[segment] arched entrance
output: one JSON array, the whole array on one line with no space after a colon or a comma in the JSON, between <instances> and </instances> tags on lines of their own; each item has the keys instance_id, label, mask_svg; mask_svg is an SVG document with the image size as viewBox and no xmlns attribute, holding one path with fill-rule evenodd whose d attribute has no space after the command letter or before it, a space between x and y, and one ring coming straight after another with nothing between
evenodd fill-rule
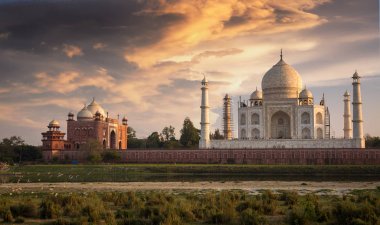
<instances>
[{"instance_id":1,"label":"arched entrance","mask_svg":"<svg viewBox=\"0 0 380 225\"><path fill-rule=\"evenodd\" d=\"M112 130L110 134L110 148L112 149L116 149L116 134L114 130Z\"/></svg>"},{"instance_id":2,"label":"arched entrance","mask_svg":"<svg viewBox=\"0 0 380 225\"><path fill-rule=\"evenodd\" d=\"M274 114L273 115L271 119L271 138L276 139L290 139L291 137L290 123L290 119L289 115L282 111L279 111Z\"/></svg>"},{"instance_id":3,"label":"arched entrance","mask_svg":"<svg viewBox=\"0 0 380 225\"><path fill-rule=\"evenodd\" d=\"M106 140L103 140L103 149L106 149Z\"/></svg>"}]
</instances>

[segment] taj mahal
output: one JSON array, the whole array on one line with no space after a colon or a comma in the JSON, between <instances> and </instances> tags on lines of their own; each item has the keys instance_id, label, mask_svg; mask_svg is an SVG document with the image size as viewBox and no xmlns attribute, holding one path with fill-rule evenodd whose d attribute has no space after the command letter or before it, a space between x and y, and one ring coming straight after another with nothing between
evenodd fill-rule
<instances>
[{"instance_id":1,"label":"taj mahal","mask_svg":"<svg viewBox=\"0 0 380 225\"><path fill-rule=\"evenodd\" d=\"M237 128L238 132L238 138L233 140L231 116L231 97L227 94L224 99L223 128L224 140L210 140L209 135L210 130L208 97L209 83L206 77L202 80L201 125L201 138L199 146L202 149L232 149L283 148L364 148L365 144L363 132L362 107L360 85L360 77L356 71L352 76L353 94L352 106L353 110L351 119L350 95L347 90L343 95L344 109L343 121L344 119L344 138L337 139L330 136L330 114L329 109L325 104L324 95L319 101L315 101L312 92L303 85L301 76L293 67L285 62L281 51L280 60L264 74L261 85L262 89L253 91L249 99L239 100Z\"/></svg>"}]
</instances>

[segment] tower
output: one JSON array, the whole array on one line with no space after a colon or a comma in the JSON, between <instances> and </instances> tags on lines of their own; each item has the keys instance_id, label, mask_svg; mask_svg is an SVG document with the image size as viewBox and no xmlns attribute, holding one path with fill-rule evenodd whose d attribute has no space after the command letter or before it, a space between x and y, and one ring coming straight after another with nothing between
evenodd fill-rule
<instances>
[{"instance_id":1,"label":"tower","mask_svg":"<svg viewBox=\"0 0 380 225\"><path fill-rule=\"evenodd\" d=\"M65 133L64 133L59 130L60 126L59 122L55 120L52 120L47 127L50 129L42 134L42 144L43 156L44 160L52 160L52 159L57 157L58 158L60 154L59 154L62 149L63 151L65 147L65 143L64 139Z\"/></svg>"},{"instance_id":2,"label":"tower","mask_svg":"<svg viewBox=\"0 0 380 225\"><path fill-rule=\"evenodd\" d=\"M208 81L205 76L201 83L202 87L201 86L202 93L202 97L201 104L200 109L201 107L201 123L200 121L201 127L201 136L199 144L199 148L204 149L205 149L209 148L210 140L209 133L210 135L209 120L209 113L208 94Z\"/></svg>"},{"instance_id":3,"label":"tower","mask_svg":"<svg viewBox=\"0 0 380 225\"><path fill-rule=\"evenodd\" d=\"M223 116L223 127L224 139L228 140L232 140L233 136L232 135L232 131L231 112L231 99L228 94L226 94L224 99Z\"/></svg>"},{"instance_id":4,"label":"tower","mask_svg":"<svg viewBox=\"0 0 380 225\"><path fill-rule=\"evenodd\" d=\"M347 90L344 94L344 116L343 114L344 120L344 139L351 139L352 137L351 117L350 102L350 95Z\"/></svg>"},{"instance_id":5,"label":"tower","mask_svg":"<svg viewBox=\"0 0 380 225\"><path fill-rule=\"evenodd\" d=\"M357 72L356 70L352 78L353 80L353 84L352 82L353 88L353 99L352 103L353 107L353 121L352 119L353 127L353 138L357 140L357 146L355 147L363 148L366 146L365 145L363 133L363 129L362 108L361 92L360 87L360 77Z\"/></svg>"}]
</instances>

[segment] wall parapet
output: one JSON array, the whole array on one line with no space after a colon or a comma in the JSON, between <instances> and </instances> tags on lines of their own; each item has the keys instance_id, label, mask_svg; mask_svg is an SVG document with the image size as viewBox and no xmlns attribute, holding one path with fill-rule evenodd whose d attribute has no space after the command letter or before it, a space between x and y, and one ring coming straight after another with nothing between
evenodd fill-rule
<instances>
[{"instance_id":1,"label":"wall parapet","mask_svg":"<svg viewBox=\"0 0 380 225\"><path fill-rule=\"evenodd\" d=\"M220 163L253 164L283 164L306 165L340 165L344 164L351 165L380 165L380 149L341 148L337 149L316 148L312 149L204 149L188 150L190 149L174 150L157 149L147 150L134 150L118 151L122 162L127 163L203 163L216 164ZM61 151L56 156L61 160L73 160L82 161L86 160L87 155L82 151ZM49 154L47 151L43 154Z\"/></svg>"}]
</instances>

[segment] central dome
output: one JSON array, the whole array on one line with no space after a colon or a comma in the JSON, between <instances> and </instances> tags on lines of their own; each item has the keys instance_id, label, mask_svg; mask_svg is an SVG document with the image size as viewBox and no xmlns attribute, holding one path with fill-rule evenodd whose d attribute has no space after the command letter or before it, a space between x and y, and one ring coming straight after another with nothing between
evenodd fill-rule
<instances>
[{"instance_id":1,"label":"central dome","mask_svg":"<svg viewBox=\"0 0 380 225\"><path fill-rule=\"evenodd\" d=\"M298 94L302 89L302 80L300 76L296 70L291 66L284 62L281 55L280 61L271 68L264 76L262 80L262 88L264 96L264 100L273 99L281 99L298 98Z\"/></svg>"},{"instance_id":2,"label":"central dome","mask_svg":"<svg viewBox=\"0 0 380 225\"><path fill-rule=\"evenodd\" d=\"M96 102L94 98L93 97L93 101L87 106L88 111L89 110L94 116L96 112L98 112L104 117L106 116L105 113L104 109Z\"/></svg>"}]
</instances>

